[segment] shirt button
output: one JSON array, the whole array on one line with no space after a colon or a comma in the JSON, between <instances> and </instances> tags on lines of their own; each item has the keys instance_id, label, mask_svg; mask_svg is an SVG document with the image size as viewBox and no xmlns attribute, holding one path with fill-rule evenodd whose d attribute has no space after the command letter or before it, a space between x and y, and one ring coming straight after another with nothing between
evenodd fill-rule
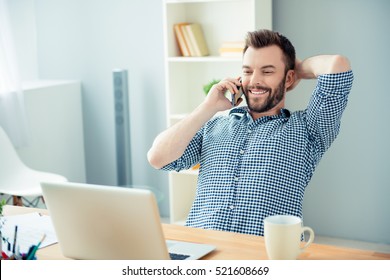
<instances>
[{"instance_id":1,"label":"shirt button","mask_svg":"<svg viewBox=\"0 0 390 280\"><path fill-rule=\"evenodd\" d=\"M240 154L244 154L246 152L244 150L240 150Z\"/></svg>"},{"instance_id":2,"label":"shirt button","mask_svg":"<svg viewBox=\"0 0 390 280\"><path fill-rule=\"evenodd\" d=\"M232 204L231 206L230 204L229 209L233 210L235 208Z\"/></svg>"},{"instance_id":3,"label":"shirt button","mask_svg":"<svg viewBox=\"0 0 390 280\"><path fill-rule=\"evenodd\" d=\"M234 178L235 181L238 181L239 179L236 175Z\"/></svg>"},{"instance_id":4,"label":"shirt button","mask_svg":"<svg viewBox=\"0 0 390 280\"><path fill-rule=\"evenodd\" d=\"M252 130L250 129L247 130L248 133L252 133Z\"/></svg>"}]
</instances>

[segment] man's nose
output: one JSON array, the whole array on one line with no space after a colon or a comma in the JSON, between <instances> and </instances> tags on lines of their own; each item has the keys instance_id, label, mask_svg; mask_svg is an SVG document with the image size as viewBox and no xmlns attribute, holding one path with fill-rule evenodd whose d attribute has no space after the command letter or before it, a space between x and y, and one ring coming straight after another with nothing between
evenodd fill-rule
<instances>
[{"instance_id":1,"label":"man's nose","mask_svg":"<svg viewBox=\"0 0 390 280\"><path fill-rule=\"evenodd\" d=\"M257 85L262 84L262 77L258 71L254 71L251 77L250 82L251 85Z\"/></svg>"}]
</instances>

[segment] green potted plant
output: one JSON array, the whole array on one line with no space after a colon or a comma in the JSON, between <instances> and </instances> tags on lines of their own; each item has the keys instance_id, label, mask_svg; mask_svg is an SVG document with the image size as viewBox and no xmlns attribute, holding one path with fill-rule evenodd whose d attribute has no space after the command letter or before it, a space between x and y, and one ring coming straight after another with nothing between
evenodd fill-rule
<instances>
[{"instance_id":1,"label":"green potted plant","mask_svg":"<svg viewBox=\"0 0 390 280\"><path fill-rule=\"evenodd\" d=\"M3 206L6 205L6 200L4 199L3 198L0 202L0 216L3 216Z\"/></svg>"},{"instance_id":2,"label":"green potted plant","mask_svg":"<svg viewBox=\"0 0 390 280\"><path fill-rule=\"evenodd\" d=\"M207 95L213 85L219 83L220 81L221 80L214 79L207 84L203 86L203 90L206 95Z\"/></svg>"}]
</instances>

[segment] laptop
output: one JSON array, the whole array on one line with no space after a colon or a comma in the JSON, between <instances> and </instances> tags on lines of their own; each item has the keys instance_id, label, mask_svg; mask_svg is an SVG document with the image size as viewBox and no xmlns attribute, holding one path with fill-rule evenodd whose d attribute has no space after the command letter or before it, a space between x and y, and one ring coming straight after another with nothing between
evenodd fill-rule
<instances>
[{"instance_id":1,"label":"laptop","mask_svg":"<svg viewBox=\"0 0 390 280\"><path fill-rule=\"evenodd\" d=\"M169 240L165 240L162 229L159 212L154 194L150 190L110 186L105 186L67 182L43 182L41 185L44 197L63 255L72 259L105 260L111 259L118 260L122 259L153 260L161 259L165 260L174 259L183 259L190 260L199 259L215 249L214 245L184 242Z\"/></svg>"}]
</instances>

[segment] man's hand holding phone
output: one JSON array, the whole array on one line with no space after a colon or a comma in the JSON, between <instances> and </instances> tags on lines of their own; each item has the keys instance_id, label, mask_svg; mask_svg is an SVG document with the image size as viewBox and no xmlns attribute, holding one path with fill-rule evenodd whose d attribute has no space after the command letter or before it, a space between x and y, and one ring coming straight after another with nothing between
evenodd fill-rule
<instances>
[{"instance_id":1,"label":"man's hand holding phone","mask_svg":"<svg viewBox=\"0 0 390 280\"><path fill-rule=\"evenodd\" d=\"M242 96L242 87L240 78L235 79L233 78L227 78L214 85L210 90L206 98L206 102L212 104L217 111L224 111L230 109L235 106L239 105L242 101L241 94ZM225 92L229 91L231 96L231 100L225 96Z\"/></svg>"},{"instance_id":2,"label":"man's hand holding phone","mask_svg":"<svg viewBox=\"0 0 390 280\"><path fill-rule=\"evenodd\" d=\"M242 102L242 98L241 97L243 93L242 86L242 81L240 77L239 80L240 85L238 87L237 85L238 93L231 93L231 103L233 107L237 106L238 105Z\"/></svg>"}]
</instances>

